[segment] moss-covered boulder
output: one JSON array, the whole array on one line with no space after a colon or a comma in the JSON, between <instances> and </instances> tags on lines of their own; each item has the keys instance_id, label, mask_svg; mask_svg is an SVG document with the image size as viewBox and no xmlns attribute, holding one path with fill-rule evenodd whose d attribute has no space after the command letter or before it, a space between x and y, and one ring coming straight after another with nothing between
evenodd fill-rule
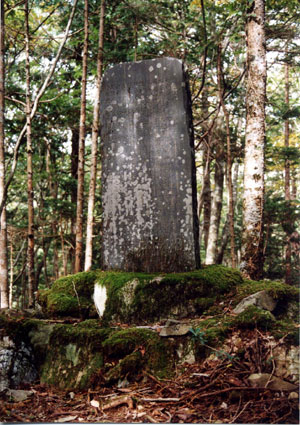
<instances>
[{"instance_id":1,"label":"moss-covered boulder","mask_svg":"<svg viewBox=\"0 0 300 425\"><path fill-rule=\"evenodd\" d=\"M174 355L171 342L161 340L157 334L151 330L134 328L122 330L101 328L97 320L89 320L73 325L66 324L60 325L55 325L51 333L46 356L40 369L41 382L63 389L85 389L89 387L106 384L125 379L135 379L143 371L148 371L158 376L169 376L174 370Z\"/></svg>"},{"instance_id":2,"label":"moss-covered boulder","mask_svg":"<svg viewBox=\"0 0 300 425\"><path fill-rule=\"evenodd\" d=\"M235 306L247 297L256 293L263 291L273 298L277 303L275 310L271 312L278 318L286 320L288 318L297 321L299 316L299 289L281 282L265 280L261 281L253 281L245 279L242 284L236 287L236 292L233 299L233 306Z\"/></svg>"},{"instance_id":3,"label":"moss-covered boulder","mask_svg":"<svg viewBox=\"0 0 300 425\"><path fill-rule=\"evenodd\" d=\"M202 313L224 295L232 290L243 282L241 275L237 270L219 266L209 266L199 270L190 272L165 274L161 273L149 274L145 273L105 272L100 271L84 272L61 278L54 282L52 288L40 292L39 301L43 308L45 313L52 316L95 317L93 298L94 285L101 285L107 287L107 298L103 321L109 322L113 321L127 323L143 324L156 321L166 317L177 318L187 317Z\"/></svg>"},{"instance_id":4,"label":"moss-covered boulder","mask_svg":"<svg viewBox=\"0 0 300 425\"><path fill-rule=\"evenodd\" d=\"M55 281L50 289L42 290L38 292L38 301L41 305L44 312L49 316L58 316L87 317L92 310L94 314L96 314L95 310L93 311L93 302L92 297L95 283L101 275L102 271L91 271L89 272L83 272L63 277Z\"/></svg>"},{"instance_id":5,"label":"moss-covered boulder","mask_svg":"<svg viewBox=\"0 0 300 425\"><path fill-rule=\"evenodd\" d=\"M203 269L191 272L166 274L150 274L109 272L101 277L98 284L107 284L108 296L104 315L104 319L128 323L142 324L156 321L165 318L182 318L201 314L224 295L243 282L241 275L237 270L219 266L209 266Z\"/></svg>"},{"instance_id":6,"label":"moss-covered boulder","mask_svg":"<svg viewBox=\"0 0 300 425\"><path fill-rule=\"evenodd\" d=\"M101 328L97 320L89 320L75 325L63 324L59 324L55 325L51 333L46 356L40 370L40 378L42 383L50 384L63 389L69 389L73 388L82 389L86 388L90 385L92 380L102 369L104 365L104 360L102 346L103 340L104 342L112 330Z\"/></svg>"}]
</instances>

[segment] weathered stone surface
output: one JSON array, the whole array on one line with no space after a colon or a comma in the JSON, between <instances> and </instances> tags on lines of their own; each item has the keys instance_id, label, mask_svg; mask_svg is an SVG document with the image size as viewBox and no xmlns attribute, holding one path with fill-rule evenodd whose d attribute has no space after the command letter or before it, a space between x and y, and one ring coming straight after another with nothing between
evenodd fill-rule
<instances>
[{"instance_id":1,"label":"weathered stone surface","mask_svg":"<svg viewBox=\"0 0 300 425\"><path fill-rule=\"evenodd\" d=\"M248 379L250 383L251 386L256 387L264 387L274 389L280 391L293 391L297 390L298 386L289 382L283 380L277 377L267 373L254 373L256 374L251 374Z\"/></svg>"},{"instance_id":2,"label":"weathered stone surface","mask_svg":"<svg viewBox=\"0 0 300 425\"><path fill-rule=\"evenodd\" d=\"M272 311L274 310L277 304L277 302L274 298L269 295L267 291L260 291L256 293L249 296L245 298L237 305L233 311L234 313L239 314L246 310L248 306L253 305L254 305L265 310Z\"/></svg>"},{"instance_id":3,"label":"weathered stone surface","mask_svg":"<svg viewBox=\"0 0 300 425\"><path fill-rule=\"evenodd\" d=\"M192 122L188 85L181 62L173 58L161 58L142 62L118 64L105 73L102 83L101 96L102 183L103 221L102 244L102 268L132 271L185 271L198 268L200 264L199 255L196 186Z\"/></svg>"},{"instance_id":4,"label":"weathered stone surface","mask_svg":"<svg viewBox=\"0 0 300 425\"><path fill-rule=\"evenodd\" d=\"M159 335L164 337L175 336L182 336L188 334L191 327L190 324L189 324L180 323L169 326L166 326L162 328Z\"/></svg>"},{"instance_id":5,"label":"weathered stone surface","mask_svg":"<svg viewBox=\"0 0 300 425\"><path fill-rule=\"evenodd\" d=\"M300 346L294 346L288 347L283 345L279 346L274 342L275 347L272 353L272 359L274 360L276 367L276 375L289 380L295 383L299 383L300 363Z\"/></svg>"},{"instance_id":6,"label":"weathered stone surface","mask_svg":"<svg viewBox=\"0 0 300 425\"><path fill-rule=\"evenodd\" d=\"M6 397L7 396L13 401L17 402L21 402L27 399L32 395L33 395L33 391L29 390L20 390L8 389L6 393Z\"/></svg>"},{"instance_id":7,"label":"weathered stone surface","mask_svg":"<svg viewBox=\"0 0 300 425\"><path fill-rule=\"evenodd\" d=\"M31 348L22 341L20 341L18 345L8 336L3 336L0 340L0 392L8 388L15 388L21 383L29 383L34 381L38 376L34 363L34 357Z\"/></svg>"}]
</instances>

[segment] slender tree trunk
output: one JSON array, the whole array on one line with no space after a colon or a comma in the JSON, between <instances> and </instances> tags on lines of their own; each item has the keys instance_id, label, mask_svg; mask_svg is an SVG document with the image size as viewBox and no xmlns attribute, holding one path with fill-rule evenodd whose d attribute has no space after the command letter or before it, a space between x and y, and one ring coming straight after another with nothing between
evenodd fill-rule
<instances>
[{"instance_id":1,"label":"slender tree trunk","mask_svg":"<svg viewBox=\"0 0 300 425\"><path fill-rule=\"evenodd\" d=\"M62 215L60 218L60 232L61 248L63 267L63 274L65 277L68 273L67 272L67 259L65 247L64 233L63 228L63 224Z\"/></svg>"},{"instance_id":2,"label":"slender tree trunk","mask_svg":"<svg viewBox=\"0 0 300 425\"><path fill-rule=\"evenodd\" d=\"M286 159L285 162L285 198L286 202L291 200L290 191L290 163L288 159ZM285 102L287 110L288 110L289 106L289 66L287 62L285 65ZM285 144L285 148L289 148L289 138L290 134L289 127L289 118L285 118L284 136Z\"/></svg>"},{"instance_id":3,"label":"slender tree trunk","mask_svg":"<svg viewBox=\"0 0 300 425\"><path fill-rule=\"evenodd\" d=\"M44 275L45 283L46 287L49 287L49 281L47 269L47 255L49 248L49 242L46 246L44 235L44 229L43 231L42 239L43 257L43 261Z\"/></svg>"},{"instance_id":4,"label":"slender tree trunk","mask_svg":"<svg viewBox=\"0 0 300 425\"><path fill-rule=\"evenodd\" d=\"M290 233L291 232L287 231L286 238L285 261L285 283L291 284L291 250ZM290 182L290 164L289 159L285 159L285 200L287 204L290 204L291 199ZM289 64L285 62L285 103L288 111L289 105ZM289 128L289 120L287 117L285 120L284 132L285 148L289 148L289 137L290 133ZM288 229L291 226L287 226Z\"/></svg>"},{"instance_id":5,"label":"slender tree trunk","mask_svg":"<svg viewBox=\"0 0 300 425\"><path fill-rule=\"evenodd\" d=\"M0 0L0 203L2 203L3 198L5 195L5 144L4 121L5 97L5 65L4 52L5 46L4 39L5 37L4 0ZM7 257L7 236L6 213L5 205L0 216L1 223L0 238L0 308L9 308L8 270Z\"/></svg>"},{"instance_id":6,"label":"slender tree trunk","mask_svg":"<svg viewBox=\"0 0 300 425\"><path fill-rule=\"evenodd\" d=\"M203 219L201 229L201 235L203 236L204 244L204 248L206 252L207 247L209 230L211 210L211 189L210 176L211 158L210 145L208 142L208 146L205 146L203 153L203 179L202 188L199 206L199 221L201 214L203 208Z\"/></svg>"},{"instance_id":7,"label":"slender tree trunk","mask_svg":"<svg viewBox=\"0 0 300 425\"><path fill-rule=\"evenodd\" d=\"M78 174L78 163L79 141L79 130L78 125L72 129L71 148L71 175L74 183L73 184L70 192L71 201L73 205L76 205L77 201ZM75 250L76 228L76 215L71 217L70 242L69 252L69 256L71 260L70 267L70 273L75 273ZM78 122L80 119L80 111L78 114Z\"/></svg>"},{"instance_id":8,"label":"slender tree trunk","mask_svg":"<svg viewBox=\"0 0 300 425\"><path fill-rule=\"evenodd\" d=\"M29 6L28 4L29 0L25 0L25 16L26 38L26 125L27 147L27 182L28 204L28 238L27 261L28 289L28 302L30 307L34 306L35 275L34 274L34 209L33 200L34 196L33 189L33 170L32 157L33 153L31 131L31 103L30 80L30 44L29 17Z\"/></svg>"},{"instance_id":9,"label":"slender tree trunk","mask_svg":"<svg viewBox=\"0 0 300 425\"><path fill-rule=\"evenodd\" d=\"M249 3L247 22L247 66L248 70L247 81L246 104L246 127L244 173L243 216L243 227L241 261L240 267L244 275L257 280L262 276L264 259L263 256L263 224L264 202L264 159L265 137L265 110L266 88L266 77L267 73L266 62L265 17L265 4L264 0L254 0Z\"/></svg>"},{"instance_id":10,"label":"slender tree trunk","mask_svg":"<svg viewBox=\"0 0 300 425\"><path fill-rule=\"evenodd\" d=\"M298 170L294 169L291 174L292 182L291 180L292 185L291 196L291 200L293 200L297 199L297 171Z\"/></svg>"},{"instance_id":11,"label":"slender tree trunk","mask_svg":"<svg viewBox=\"0 0 300 425\"><path fill-rule=\"evenodd\" d=\"M228 195L229 224L231 248L231 263L232 267L236 267L235 239L234 226L234 205L233 196L232 173L232 165L231 144L230 133L229 114L224 101L224 90L222 86L223 75L221 59L222 48L219 45L218 50L218 60L217 58L218 66L218 89L219 93L220 103L222 107L225 119L226 127L226 135L227 157L227 169L226 175Z\"/></svg>"},{"instance_id":12,"label":"slender tree trunk","mask_svg":"<svg viewBox=\"0 0 300 425\"><path fill-rule=\"evenodd\" d=\"M225 163L224 165L223 149L221 149L220 155L216 154L214 181L215 185L212 202L209 231L208 239L208 243L206 253L206 264L215 264L216 260L218 241L219 230L222 208L223 193L224 175ZM222 143L221 139L218 143Z\"/></svg>"},{"instance_id":13,"label":"slender tree trunk","mask_svg":"<svg viewBox=\"0 0 300 425\"><path fill-rule=\"evenodd\" d=\"M10 310L12 308L13 296L13 290L14 272L13 253L13 237L11 234L10 252L10 275L9 294L9 306Z\"/></svg>"},{"instance_id":14,"label":"slender tree trunk","mask_svg":"<svg viewBox=\"0 0 300 425\"><path fill-rule=\"evenodd\" d=\"M105 6L105 0L102 0L101 7L99 27L99 39L98 52L97 67L96 94L93 114L92 137L92 148L91 161L90 180L88 206L86 236L85 266L85 271L90 270L92 263L93 235L93 231L94 217L93 217L95 201L95 195L97 171L98 138L99 130L99 120L100 98L101 82L103 63L104 26Z\"/></svg>"},{"instance_id":15,"label":"slender tree trunk","mask_svg":"<svg viewBox=\"0 0 300 425\"><path fill-rule=\"evenodd\" d=\"M225 223L222 230L222 234L220 242L220 247L218 251L216 264L222 264L225 252L228 242L230 234L229 221L229 211L227 214ZM235 162L234 166L233 181L233 198L234 206L236 206L237 192L238 179L239 169L239 164Z\"/></svg>"},{"instance_id":16,"label":"slender tree trunk","mask_svg":"<svg viewBox=\"0 0 300 425\"><path fill-rule=\"evenodd\" d=\"M75 273L82 271L83 242L83 215L84 193L84 163L85 143L86 121L86 95L87 73L88 38L88 0L85 0L84 5L84 45L83 50L82 73L81 107L80 118L79 141L78 175L77 200L76 223L76 235L75 258Z\"/></svg>"}]
</instances>

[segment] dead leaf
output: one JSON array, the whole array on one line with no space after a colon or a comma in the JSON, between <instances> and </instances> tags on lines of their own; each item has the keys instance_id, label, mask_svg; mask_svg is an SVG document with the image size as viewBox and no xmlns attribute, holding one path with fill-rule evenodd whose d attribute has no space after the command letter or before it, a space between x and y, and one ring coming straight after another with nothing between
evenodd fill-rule
<instances>
[{"instance_id":1,"label":"dead leaf","mask_svg":"<svg viewBox=\"0 0 300 425\"><path fill-rule=\"evenodd\" d=\"M100 406L100 405L99 401L93 399L93 400L90 401L90 405L96 408L99 408Z\"/></svg>"},{"instance_id":2,"label":"dead leaf","mask_svg":"<svg viewBox=\"0 0 300 425\"><path fill-rule=\"evenodd\" d=\"M73 421L77 418L77 414L76 416L68 416L57 419L56 422L61 423L71 422Z\"/></svg>"}]
</instances>

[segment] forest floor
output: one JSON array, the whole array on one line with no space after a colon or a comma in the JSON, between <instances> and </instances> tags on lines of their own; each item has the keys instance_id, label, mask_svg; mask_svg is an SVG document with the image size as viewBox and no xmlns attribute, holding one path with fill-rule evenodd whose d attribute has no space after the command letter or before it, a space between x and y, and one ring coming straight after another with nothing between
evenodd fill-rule
<instances>
[{"instance_id":1,"label":"forest floor","mask_svg":"<svg viewBox=\"0 0 300 425\"><path fill-rule=\"evenodd\" d=\"M33 391L30 397L20 402L13 402L6 396L0 397L0 420L4 423L38 423L42 422L59 423L166 423L270 423L299 424L299 400L289 398L289 393L263 388L252 388L247 381L249 374L249 365L227 359L211 359L207 358L203 363L185 364L179 367L173 379L159 379L147 373L142 373L134 383L129 383L125 380L118 385L100 388L83 392L61 391L38 384L28 386L24 389ZM249 359L249 364L255 359Z\"/></svg>"}]
</instances>

